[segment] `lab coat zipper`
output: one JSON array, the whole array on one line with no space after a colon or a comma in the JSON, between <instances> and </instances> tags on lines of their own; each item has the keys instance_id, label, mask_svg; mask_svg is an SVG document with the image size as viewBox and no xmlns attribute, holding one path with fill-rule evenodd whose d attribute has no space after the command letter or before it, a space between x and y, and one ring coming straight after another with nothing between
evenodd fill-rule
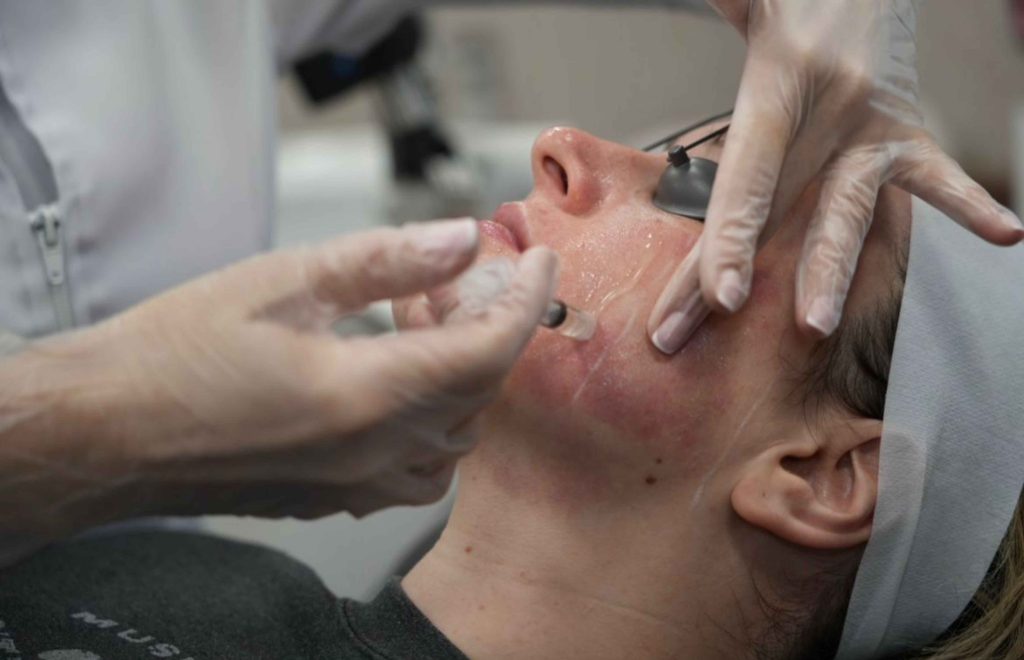
<instances>
[{"instance_id":1,"label":"lab coat zipper","mask_svg":"<svg viewBox=\"0 0 1024 660\"><path fill-rule=\"evenodd\" d=\"M46 280L58 330L64 331L74 327L75 323L68 279L63 225L65 220L59 204L59 191L52 165L42 145L26 124L22 116L10 101L4 86L0 81L0 159L4 171L15 183L31 230L34 235L42 257Z\"/></svg>"},{"instance_id":2,"label":"lab coat zipper","mask_svg":"<svg viewBox=\"0 0 1024 660\"><path fill-rule=\"evenodd\" d=\"M34 234L41 253L45 269L49 293L56 317L59 330L68 330L75 326L73 309L67 282L66 271L65 251L62 228L62 216L57 204L50 204L38 208L29 215L30 226Z\"/></svg>"}]
</instances>

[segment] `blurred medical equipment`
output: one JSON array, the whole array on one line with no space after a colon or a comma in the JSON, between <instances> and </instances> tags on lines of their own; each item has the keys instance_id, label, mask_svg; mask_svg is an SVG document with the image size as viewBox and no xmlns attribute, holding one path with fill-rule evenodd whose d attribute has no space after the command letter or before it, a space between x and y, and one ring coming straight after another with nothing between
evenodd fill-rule
<instances>
[{"instance_id":1,"label":"blurred medical equipment","mask_svg":"<svg viewBox=\"0 0 1024 660\"><path fill-rule=\"evenodd\" d=\"M879 460L878 497L872 531L858 571L837 659L848 660L896 655L928 643L954 622L970 601L981 582L1006 531L1024 485L1024 404L1019 382L1024 371L1024 353L1019 347L1024 320L1024 306L1009 302L1019 300L1019 284L1024 278L1024 247L1000 248L983 242L922 201L915 199L907 278L893 356Z\"/></svg>"},{"instance_id":2,"label":"blurred medical equipment","mask_svg":"<svg viewBox=\"0 0 1024 660\"><path fill-rule=\"evenodd\" d=\"M358 58L330 53L320 53L306 58L295 67L295 71L309 99L317 104L334 99L368 82L374 89L379 119L389 141L393 176L397 190L389 210L393 224L438 217L478 216L482 211L479 195L481 184L478 164L470 163L453 145L453 141L443 128L429 75L416 59L424 40L422 19L411 13L366 54Z\"/></svg>"},{"instance_id":3,"label":"blurred medical equipment","mask_svg":"<svg viewBox=\"0 0 1024 660\"><path fill-rule=\"evenodd\" d=\"M705 218L717 170L717 163L708 159L690 157L688 151L719 137L728 131L729 125L727 124L687 145L676 145L670 148L668 154L668 166L659 181L653 199L655 206L667 212L700 220ZM732 109L687 127L644 148L648 152L670 143L682 136L707 125L730 116Z\"/></svg>"}]
</instances>

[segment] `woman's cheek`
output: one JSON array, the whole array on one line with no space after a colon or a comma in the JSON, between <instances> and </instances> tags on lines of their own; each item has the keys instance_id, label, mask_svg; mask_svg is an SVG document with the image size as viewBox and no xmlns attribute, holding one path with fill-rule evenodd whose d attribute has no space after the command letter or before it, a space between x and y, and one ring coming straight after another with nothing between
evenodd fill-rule
<instances>
[{"instance_id":1,"label":"woman's cheek","mask_svg":"<svg viewBox=\"0 0 1024 660\"><path fill-rule=\"evenodd\" d=\"M697 234L677 224L653 220L631 207L621 207L615 215L605 214L598 219L562 219L531 212L533 242L551 246L561 256L562 276L557 295L567 303L597 315L597 331L590 341L579 343L541 327L509 378L504 395L520 413L556 419L560 432L578 434L611 432L617 437L656 446L668 439L676 446L686 446L698 432L707 392L689 391L702 380L694 377L694 370L669 361L651 345L644 330L648 314L666 281L697 240ZM589 222L585 232L579 223Z\"/></svg>"},{"instance_id":2,"label":"woman's cheek","mask_svg":"<svg viewBox=\"0 0 1024 660\"><path fill-rule=\"evenodd\" d=\"M686 450L703 435L704 421L713 410L722 408L722 402L715 403L713 388L699 388L700 379L685 368L671 362L650 346L639 317L605 314L592 341L579 343L545 329L540 329L509 378L503 396L517 403L517 409L534 411L558 424L561 432L574 435L612 432L615 436L631 443L649 446L653 453L666 454Z\"/></svg>"}]
</instances>

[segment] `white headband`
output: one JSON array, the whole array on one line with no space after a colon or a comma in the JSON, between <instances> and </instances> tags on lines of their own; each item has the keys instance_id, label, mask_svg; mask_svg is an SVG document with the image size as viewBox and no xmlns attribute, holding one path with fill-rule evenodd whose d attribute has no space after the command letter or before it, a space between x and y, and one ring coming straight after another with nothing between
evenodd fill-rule
<instances>
[{"instance_id":1,"label":"white headband","mask_svg":"<svg viewBox=\"0 0 1024 660\"><path fill-rule=\"evenodd\" d=\"M958 617L979 587L1006 531L1024 484L1024 247L1000 248L983 242L928 205L915 198L908 269L886 401L879 471L879 493L871 537L864 553L853 590L837 660L861 660L921 646L935 639Z\"/></svg>"}]
</instances>

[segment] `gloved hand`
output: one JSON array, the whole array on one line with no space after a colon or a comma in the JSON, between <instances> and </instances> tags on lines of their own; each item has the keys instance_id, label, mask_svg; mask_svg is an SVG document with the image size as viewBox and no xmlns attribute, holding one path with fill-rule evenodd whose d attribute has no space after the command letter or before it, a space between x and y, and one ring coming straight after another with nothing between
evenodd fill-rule
<instances>
[{"instance_id":1,"label":"gloved hand","mask_svg":"<svg viewBox=\"0 0 1024 660\"><path fill-rule=\"evenodd\" d=\"M467 220L382 230L341 238L321 246L260 256L182 286L92 328L42 341L0 364L0 530L57 535L126 515L223 513L312 516L347 510L358 516L391 504L431 502L446 493L456 460L474 446L469 420L489 401L530 338L554 292L557 258L546 247L528 251L518 261L512 283L482 314L438 326L385 336L338 338L331 324L374 300L409 295L447 282L473 261L479 240L475 222Z\"/></svg>"},{"instance_id":2,"label":"gloved hand","mask_svg":"<svg viewBox=\"0 0 1024 660\"><path fill-rule=\"evenodd\" d=\"M995 244L1010 245L1024 238L1021 222L960 169L922 127L918 103L915 44L916 4L910 0L708 0L711 5L746 37L749 53L701 240L676 271L654 308L647 327L654 344L666 354L678 351L711 310L730 314L741 308L749 296L755 252L769 238L812 179L822 176L822 191L807 234L798 269L796 322L805 332L826 337L838 326L864 238L870 225L879 187L889 182L927 201L977 235Z\"/></svg>"}]
</instances>

